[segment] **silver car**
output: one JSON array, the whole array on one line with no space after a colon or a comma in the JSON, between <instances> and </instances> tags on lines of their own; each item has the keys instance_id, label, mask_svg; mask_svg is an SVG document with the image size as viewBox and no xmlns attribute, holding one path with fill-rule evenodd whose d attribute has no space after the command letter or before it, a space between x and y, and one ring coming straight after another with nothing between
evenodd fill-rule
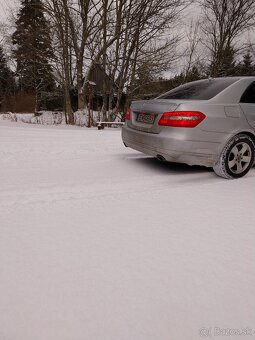
<instances>
[{"instance_id":1,"label":"silver car","mask_svg":"<svg viewBox=\"0 0 255 340\"><path fill-rule=\"evenodd\" d=\"M238 178L246 175L254 163L255 141L255 77L227 77L223 78L212 78L191 82L180 86L152 100L133 101L126 115L126 122L122 130L122 138L125 145L149 155L156 157L160 160L212 167L217 175L226 178Z\"/></svg>"}]
</instances>

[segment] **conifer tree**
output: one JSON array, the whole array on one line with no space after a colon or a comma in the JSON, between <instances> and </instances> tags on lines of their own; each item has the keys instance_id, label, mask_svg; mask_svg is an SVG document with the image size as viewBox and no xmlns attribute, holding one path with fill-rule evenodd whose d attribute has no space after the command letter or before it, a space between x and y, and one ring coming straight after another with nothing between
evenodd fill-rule
<instances>
[{"instance_id":1,"label":"conifer tree","mask_svg":"<svg viewBox=\"0 0 255 340\"><path fill-rule=\"evenodd\" d=\"M5 57L2 47L0 45L0 101L2 101L6 96L10 94L14 91L15 83L13 74L9 67L8 67L6 58Z\"/></svg>"},{"instance_id":2,"label":"conifer tree","mask_svg":"<svg viewBox=\"0 0 255 340\"><path fill-rule=\"evenodd\" d=\"M215 54L212 62L209 68L209 75L216 77L233 76L237 73L236 72L235 51L232 46L228 45L223 49L219 51L215 51Z\"/></svg>"},{"instance_id":3,"label":"conifer tree","mask_svg":"<svg viewBox=\"0 0 255 340\"><path fill-rule=\"evenodd\" d=\"M251 76L255 75L255 68L254 63L252 59L252 55L251 54L249 50L245 55L244 53L243 59L240 65L239 66L239 75L247 76Z\"/></svg>"},{"instance_id":4,"label":"conifer tree","mask_svg":"<svg viewBox=\"0 0 255 340\"><path fill-rule=\"evenodd\" d=\"M53 55L51 44L49 24L48 24L44 15L43 6L41 0L22 0L20 9L16 23L16 30L12 36L12 40L15 47L14 54L17 64L17 74L19 78L19 83L20 89L26 92L33 92L36 96L36 104L35 111L37 111L39 107L40 94L44 91L49 91L53 89L54 83L50 61Z\"/></svg>"}]
</instances>

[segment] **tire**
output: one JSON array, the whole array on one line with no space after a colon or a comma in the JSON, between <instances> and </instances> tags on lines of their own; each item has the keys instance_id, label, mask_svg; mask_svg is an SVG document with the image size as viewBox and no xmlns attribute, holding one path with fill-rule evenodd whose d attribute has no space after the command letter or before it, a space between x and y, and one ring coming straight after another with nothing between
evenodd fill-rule
<instances>
[{"instance_id":1,"label":"tire","mask_svg":"<svg viewBox=\"0 0 255 340\"><path fill-rule=\"evenodd\" d=\"M244 134L239 134L229 141L223 150L218 161L213 168L214 172L219 176L224 178L229 179L241 178L247 174L254 163L254 152L255 148L253 140L248 136Z\"/></svg>"}]
</instances>

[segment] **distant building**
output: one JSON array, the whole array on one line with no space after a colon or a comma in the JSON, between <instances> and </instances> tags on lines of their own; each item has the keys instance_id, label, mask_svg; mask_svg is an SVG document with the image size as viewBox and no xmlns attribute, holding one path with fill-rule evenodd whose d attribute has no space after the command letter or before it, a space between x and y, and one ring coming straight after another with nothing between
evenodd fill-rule
<instances>
[{"instance_id":1,"label":"distant building","mask_svg":"<svg viewBox=\"0 0 255 340\"><path fill-rule=\"evenodd\" d=\"M91 69L88 77L89 81L85 85L85 95L88 103L89 98L88 97L92 95L92 106L94 110L98 110L102 106L103 100L103 95L104 87L103 89L104 77L106 84L106 93L109 98L111 92L115 92L116 86L113 81L109 75L105 74L102 68L99 64L95 64ZM18 91L15 95L11 95L7 96L0 101L0 112L18 112L23 113L30 112L34 112L36 99L34 93L27 93L23 91ZM59 110L63 109L63 103L64 103L62 90L59 88L53 93L42 93L41 104L41 109L55 110ZM74 111L76 111L78 106L78 100L77 91L74 87L74 89L70 90L72 105ZM88 92L92 90L92 94ZM114 102L114 95L113 100Z\"/></svg>"}]
</instances>

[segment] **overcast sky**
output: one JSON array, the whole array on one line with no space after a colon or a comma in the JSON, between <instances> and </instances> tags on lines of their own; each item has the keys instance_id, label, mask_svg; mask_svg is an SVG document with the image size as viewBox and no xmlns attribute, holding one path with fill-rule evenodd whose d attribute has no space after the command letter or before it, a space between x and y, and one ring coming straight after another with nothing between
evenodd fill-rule
<instances>
[{"instance_id":1,"label":"overcast sky","mask_svg":"<svg viewBox=\"0 0 255 340\"><path fill-rule=\"evenodd\" d=\"M0 19L2 22L5 18L6 19L9 14L9 10L18 7L19 1L17 0L0 0Z\"/></svg>"},{"instance_id":2,"label":"overcast sky","mask_svg":"<svg viewBox=\"0 0 255 340\"><path fill-rule=\"evenodd\" d=\"M19 5L21 0L0 0L0 19L1 21L6 18L9 14L9 11L11 7L11 9L18 8ZM192 10L189 6L189 13L196 14L197 10L198 9L194 6L192 6Z\"/></svg>"},{"instance_id":3,"label":"overcast sky","mask_svg":"<svg viewBox=\"0 0 255 340\"><path fill-rule=\"evenodd\" d=\"M0 0L0 23L6 21L8 22L8 17L10 17L10 13L16 12L19 7L21 0ZM189 21L190 23L192 19L199 17L200 11L198 5L193 5L188 7L187 11L185 16L182 15L183 20L189 27ZM255 37L254 30L251 34L247 32L240 37L239 38L239 45L243 42L247 43L248 42L254 44ZM0 38L1 36L1 31L0 33Z\"/></svg>"}]
</instances>

